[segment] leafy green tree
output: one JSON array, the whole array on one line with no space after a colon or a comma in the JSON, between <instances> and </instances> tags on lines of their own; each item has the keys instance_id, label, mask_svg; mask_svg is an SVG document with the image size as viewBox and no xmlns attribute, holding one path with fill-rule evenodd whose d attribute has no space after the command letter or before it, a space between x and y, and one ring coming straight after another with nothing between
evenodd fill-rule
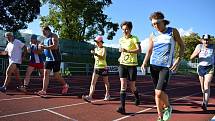
<instances>
[{"instance_id":1,"label":"leafy green tree","mask_svg":"<svg viewBox=\"0 0 215 121\"><path fill-rule=\"evenodd\" d=\"M0 30L13 31L13 32L17 31L21 29L26 29L27 27L27 23L29 23L33 21L33 20L37 18L37 17L40 13L40 8L41 4L39 0L0 0Z\"/></svg>"},{"instance_id":2,"label":"leafy green tree","mask_svg":"<svg viewBox=\"0 0 215 121\"><path fill-rule=\"evenodd\" d=\"M194 50L197 44L201 43L200 42L200 40L199 42L200 38L197 33L192 33L188 36L183 36L182 39L184 41L185 47L184 59L186 60L190 60L190 57ZM177 44L176 47L176 52L178 55L179 48ZM177 58L177 55L176 56Z\"/></svg>"},{"instance_id":3,"label":"leafy green tree","mask_svg":"<svg viewBox=\"0 0 215 121\"><path fill-rule=\"evenodd\" d=\"M113 39L113 37L118 29L118 23L114 23L110 21L110 20L106 14L104 14L103 10L104 8L109 6L113 2L110 0L43 0L44 3L49 3L49 14L50 15L41 17L42 25L49 25L53 27L56 32L58 32L58 33L61 38L64 38L78 41L87 40L94 38L97 34L103 35L106 33L108 34L107 38L109 39Z\"/></svg>"}]
</instances>

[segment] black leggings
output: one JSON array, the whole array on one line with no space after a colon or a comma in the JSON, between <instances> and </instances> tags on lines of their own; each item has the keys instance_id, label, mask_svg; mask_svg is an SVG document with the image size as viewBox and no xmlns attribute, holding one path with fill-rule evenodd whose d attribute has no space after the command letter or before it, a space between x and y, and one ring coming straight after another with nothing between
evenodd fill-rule
<instances>
[{"instance_id":1,"label":"black leggings","mask_svg":"<svg viewBox=\"0 0 215 121\"><path fill-rule=\"evenodd\" d=\"M169 74L169 69L168 67L164 67L152 65L150 65L151 76L154 84L154 87L155 89L165 91L168 84L169 78L170 77Z\"/></svg>"}]
</instances>

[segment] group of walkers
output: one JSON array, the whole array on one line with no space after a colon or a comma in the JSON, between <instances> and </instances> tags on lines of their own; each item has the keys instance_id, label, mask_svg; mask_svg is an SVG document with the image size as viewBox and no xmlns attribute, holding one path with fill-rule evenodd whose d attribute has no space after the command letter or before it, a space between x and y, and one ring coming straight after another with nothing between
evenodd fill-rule
<instances>
[{"instance_id":1,"label":"group of walkers","mask_svg":"<svg viewBox=\"0 0 215 121\"><path fill-rule=\"evenodd\" d=\"M174 72L178 69L180 62L183 58L185 47L184 43L177 29L172 27L168 27L169 21L165 19L164 14L158 11L151 14L149 18L151 22L152 26L155 30L149 37L148 49L142 64L140 68L144 69L149 66L150 67L151 77L154 85L155 97L155 102L157 109L158 118L157 121L167 121L171 117L172 109L166 89L172 72ZM27 48L22 42L14 38L12 33L10 32L5 33L8 43L5 51L1 51L0 55L9 55L9 65L7 69L5 81L2 87L0 87L0 91L5 92L10 81L11 75L14 74L19 80L19 67L23 57L28 51L30 54L30 60L24 81L24 85L19 88L23 90L27 89L29 82L31 73L35 68L40 69L41 74L43 77L43 89L36 94L45 95L49 82L49 75L52 70L54 73L54 77L63 85L62 92L63 94L67 93L69 86L62 77L59 72L60 70L61 57L59 49L59 41L57 35L51 32L50 27L43 27L42 30L43 34L46 38L41 44L36 40L36 35L32 35L31 40L31 46ZM137 56L141 51L140 41L137 36L131 34L132 28L132 22L128 21L121 22L121 26L123 35L119 40L119 51L121 54L119 58L119 75L121 87L120 88L120 104L117 110L117 113L126 114L125 106L127 85L128 85L135 98L134 103L136 106L140 105L140 98L138 90L136 86L138 60ZM197 56L199 57L199 63L197 69L203 95L202 107L206 111L210 95L210 84L213 77L214 69L214 46L211 42L211 36L207 34L200 39L201 44L198 44L190 57L191 60ZM108 78L108 72L106 58L106 50L103 45L104 41L102 36L97 36L94 41L96 42L96 48L90 52L94 55L95 61L90 88L89 94L82 96L83 100L89 102L93 101L93 96L98 78L102 76L105 86L106 93L104 99L106 101L112 99L109 92L110 86ZM178 56L174 58L176 42L179 47ZM41 54L43 50L45 57L45 62L42 61Z\"/></svg>"},{"instance_id":2,"label":"group of walkers","mask_svg":"<svg viewBox=\"0 0 215 121\"><path fill-rule=\"evenodd\" d=\"M1 92L5 92L13 74L15 75L17 80L19 81L19 85L17 88L22 91L27 91L28 86L29 84L31 73L32 73L34 69L39 69L43 79L43 85L42 90L41 90L35 94L41 95L45 95L48 87L49 81L49 75L51 71L53 71L55 79L59 81L63 85L62 90L63 95L64 94L68 92L69 86L60 74L60 70L61 56L59 49L59 42L58 37L56 34L52 33L50 28L46 26L47 27L42 27L42 29L43 35L47 38L41 43L39 43L39 42L36 35L32 35L31 38L30 46L28 47L23 43L19 40L14 38L14 36L12 32L6 32L5 34L5 38L7 38L8 43L4 51L0 51L0 55L8 55L9 57L9 64L6 71L6 77L3 85L0 89ZM20 80L19 73L19 69L23 59L24 59L27 54L28 51L30 54L30 60L27 69L25 78L23 84ZM43 62L42 54L42 50L45 56L45 62Z\"/></svg>"}]
</instances>

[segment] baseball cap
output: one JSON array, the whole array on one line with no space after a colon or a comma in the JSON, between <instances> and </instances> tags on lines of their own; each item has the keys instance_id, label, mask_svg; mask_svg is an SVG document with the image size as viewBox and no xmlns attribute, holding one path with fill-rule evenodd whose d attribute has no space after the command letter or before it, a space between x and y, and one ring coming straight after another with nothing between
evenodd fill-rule
<instances>
[{"instance_id":1,"label":"baseball cap","mask_svg":"<svg viewBox=\"0 0 215 121\"><path fill-rule=\"evenodd\" d=\"M209 34L205 34L201 36L203 37L200 39L210 39L211 38Z\"/></svg>"},{"instance_id":2,"label":"baseball cap","mask_svg":"<svg viewBox=\"0 0 215 121\"><path fill-rule=\"evenodd\" d=\"M96 42L100 42L105 43L103 41L103 37L101 36L97 36L94 41Z\"/></svg>"},{"instance_id":3,"label":"baseball cap","mask_svg":"<svg viewBox=\"0 0 215 121\"><path fill-rule=\"evenodd\" d=\"M36 39L37 41L37 35L34 35L34 33L31 37L31 39Z\"/></svg>"}]
</instances>

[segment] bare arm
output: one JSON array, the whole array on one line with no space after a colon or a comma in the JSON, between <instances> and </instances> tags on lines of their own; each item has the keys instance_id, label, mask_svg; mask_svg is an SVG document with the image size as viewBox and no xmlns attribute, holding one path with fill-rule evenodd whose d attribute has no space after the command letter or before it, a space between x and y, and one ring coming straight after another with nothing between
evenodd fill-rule
<instances>
[{"instance_id":1,"label":"bare arm","mask_svg":"<svg viewBox=\"0 0 215 121\"><path fill-rule=\"evenodd\" d=\"M105 55L106 51L105 53L105 48L103 48L102 51L102 53L100 54L95 53L94 49L92 52L91 50L91 53L100 58L104 59Z\"/></svg>"},{"instance_id":2,"label":"bare arm","mask_svg":"<svg viewBox=\"0 0 215 121\"><path fill-rule=\"evenodd\" d=\"M190 60L191 60L195 58L200 52L200 49L196 47L192 54L191 53Z\"/></svg>"},{"instance_id":3,"label":"bare arm","mask_svg":"<svg viewBox=\"0 0 215 121\"><path fill-rule=\"evenodd\" d=\"M27 47L24 45L22 49L23 49L23 53L22 57L25 58L27 54Z\"/></svg>"},{"instance_id":4,"label":"bare arm","mask_svg":"<svg viewBox=\"0 0 215 121\"><path fill-rule=\"evenodd\" d=\"M6 51L0 51L0 55L7 55L9 53Z\"/></svg>"},{"instance_id":5,"label":"bare arm","mask_svg":"<svg viewBox=\"0 0 215 121\"><path fill-rule=\"evenodd\" d=\"M58 49L58 45L59 43L58 42L59 40L57 35L55 34L51 34L53 35L52 38L52 43L54 44L47 46L46 46L42 44L40 44L40 47L43 49L47 49L51 50L54 49Z\"/></svg>"},{"instance_id":6,"label":"bare arm","mask_svg":"<svg viewBox=\"0 0 215 121\"><path fill-rule=\"evenodd\" d=\"M180 49L179 50L179 55L177 59L179 59L183 57L184 56L185 46L183 40L181 38L179 33L177 29L173 29L174 38L177 43L178 44Z\"/></svg>"},{"instance_id":7,"label":"bare arm","mask_svg":"<svg viewBox=\"0 0 215 121\"><path fill-rule=\"evenodd\" d=\"M37 50L34 50L33 53L35 53L35 54L41 54L42 53L42 49L39 48L39 47L37 47ZM39 45L38 45L39 46Z\"/></svg>"},{"instance_id":8,"label":"bare arm","mask_svg":"<svg viewBox=\"0 0 215 121\"><path fill-rule=\"evenodd\" d=\"M143 61L143 63L141 67L144 68L146 67L149 60L151 56L153 48L153 40L152 36L150 36L148 49L147 50L145 57Z\"/></svg>"},{"instance_id":9,"label":"bare arm","mask_svg":"<svg viewBox=\"0 0 215 121\"><path fill-rule=\"evenodd\" d=\"M181 38L179 33L177 29L174 28L173 31L174 40L176 41L179 46L179 55L176 59L172 66L171 68L170 66L170 70L175 71L177 69L180 62L184 54L185 45L184 44L183 40Z\"/></svg>"}]
</instances>

